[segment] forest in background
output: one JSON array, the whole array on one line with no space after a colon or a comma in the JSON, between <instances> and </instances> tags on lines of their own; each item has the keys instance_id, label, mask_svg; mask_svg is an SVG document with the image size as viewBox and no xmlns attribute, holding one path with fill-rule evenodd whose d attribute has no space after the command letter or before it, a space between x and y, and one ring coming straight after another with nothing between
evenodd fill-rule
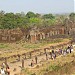
<instances>
[{"instance_id":1,"label":"forest in background","mask_svg":"<svg viewBox=\"0 0 75 75\"><path fill-rule=\"evenodd\" d=\"M11 13L5 13L4 11L0 11L0 29L11 29L22 28L26 28L24 29L29 28L35 26L40 27L44 27L54 25L64 25L66 19L68 19L72 21L73 23L75 20L75 13L65 14L66 15L62 14L60 15L56 14L56 15L50 13L48 14L42 14L36 13L29 11L29 12L25 14L24 12L19 13L15 13L9 12Z\"/></svg>"}]
</instances>

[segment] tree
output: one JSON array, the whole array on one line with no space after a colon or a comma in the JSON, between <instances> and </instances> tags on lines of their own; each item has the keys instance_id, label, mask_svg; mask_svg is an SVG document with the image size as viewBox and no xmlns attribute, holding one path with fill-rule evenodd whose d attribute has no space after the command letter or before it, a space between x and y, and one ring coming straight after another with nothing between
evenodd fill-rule
<instances>
[{"instance_id":1,"label":"tree","mask_svg":"<svg viewBox=\"0 0 75 75\"><path fill-rule=\"evenodd\" d=\"M44 17L42 18L47 19L54 19L56 17L51 14L46 14L42 16Z\"/></svg>"},{"instance_id":2,"label":"tree","mask_svg":"<svg viewBox=\"0 0 75 75\"><path fill-rule=\"evenodd\" d=\"M21 17L25 17L25 13L23 12L21 12Z\"/></svg>"},{"instance_id":3,"label":"tree","mask_svg":"<svg viewBox=\"0 0 75 75\"><path fill-rule=\"evenodd\" d=\"M0 11L0 29L4 28L2 26L4 15L5 12L4 11Z\"/></svg>"},{"instance_id":4,"label":"tree","mask_svg":"<svg viewBox=\"0 0 75 75\"><path fill-rule=\"evenodd\" d=\"M27 19L28 18L32 18L36 17L36 14L30 11L26 14Z\"/></svg>"},{"instance_id":5,"label":"tree","mask_svg":"<svg viewBox=\"0 0 75 75\"><path fill-rule=\"evenodd\" d=\"M69 16L70 20L73 22L75 22L75 13L71 13Z\"/></svg>"},{"instance_id":6,"label":"tree","mask_svg":"<svg viewBox=\"0 0 75 75\"><path fill-rule=\"evenodd\" d=\"M0 11L0 15L4 15L5 12L2 10Z\"/></svg>"},{"instance_id":7,"label":"tree","mask_svg":"<svg viewBox=\"0 0 75 75\"><path fill-rule=\"evenodd\" d=\"M36 12L36 17L39 18L43 17L40 15L42 14L37 13Z\"/></svg>"},{"instance_id":8,"label":"tree","mask_svg":"<svg viewBox=\"0 0 75 75\"><path fill-rule=\"evenodd\" d=\"M40 19L38 18L30 18L30 23L39 23L40 21Z\"/></svg>"},{"instance_id":9,"label":"tree","mask_svg":"<svg viewBox=\"0 0 75 75\"><path fill-rule=\"evenodd\" d=\"M52 14L45 14L42 16L41 14L37 13L36 14L32 12L29 11L25 16L25 13L24 12L13 14L15 13L5 13L4 11L0 11L0 29L7 29L20 28L30 28L34 26L41 27L46 27L52 25L62 24L66 22L64 21L66 17L70 17L69 21L70 19L70 23L71 21L73 23L75 19L75 13L71 13L69 16L65 16L63 15L57 16L57 17Z\"/></svg>"}]
</instances>

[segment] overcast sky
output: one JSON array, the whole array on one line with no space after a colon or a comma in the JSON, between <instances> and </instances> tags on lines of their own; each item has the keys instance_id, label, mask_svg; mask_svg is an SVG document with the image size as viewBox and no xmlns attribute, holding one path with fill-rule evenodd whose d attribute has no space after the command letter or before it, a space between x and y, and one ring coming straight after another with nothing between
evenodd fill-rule
<instances>
[{"instance_id":1,"label":"overcast sky","mask_svg":"<svg viewBox=\"0 0 75 75\"><path fill-rule=\"evenodd\" d=\"M74 2L75 4L75 0L0 0L0 10L4 10L6 12L12 12L17 13L18 12L22 12L22 11L26 13L29 11L32 11L36 13L70 13L75 11L75 10L74 6L75 8Z\"/></svg>"}]
</instances>

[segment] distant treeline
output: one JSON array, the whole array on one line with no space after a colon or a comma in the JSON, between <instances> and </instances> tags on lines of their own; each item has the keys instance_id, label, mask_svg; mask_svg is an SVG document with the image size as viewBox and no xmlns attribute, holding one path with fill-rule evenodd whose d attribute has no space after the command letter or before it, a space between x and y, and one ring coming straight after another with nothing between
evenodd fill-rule
<instances>
[{"instance_id":1,"label":"distant treeline","mask_svg":"<svg viewBox=\"0 0 75 75\"><path fill-rule=\"evenodd\" d=\"M27 28L35 26L40 27L44 27L53 25L64 24L66 19L68 18L73 21L71 22L74 22L75 18L75 13L72 13L68 15L54 15L50 13L48 14L42 14L44 15L37 13L36 13L29 11L26 15L24 12L18 13L13 14L15 13L5 13L4 11L0 11L0 29L8 29L21 28Z\"/></svg>"}]
</instances>

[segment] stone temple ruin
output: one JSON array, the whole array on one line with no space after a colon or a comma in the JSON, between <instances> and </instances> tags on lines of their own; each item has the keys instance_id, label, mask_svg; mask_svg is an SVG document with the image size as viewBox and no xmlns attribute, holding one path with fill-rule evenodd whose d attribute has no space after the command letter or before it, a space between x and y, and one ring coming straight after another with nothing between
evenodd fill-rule
<instances>
[{"instance_id":1,"label":"stone temple ruin","mask_svg":"<svg viewBox=\"0 0 75 75\"><path fill-rule=\"evenodd\" d=\"M17 29L12 29L10 30L6 29L2 30L4 29L0 29L0 42L12 42L17 41L21 39L22 34L21 30Z\"/></svg>"},{"instance_id":2,"label":"stone temple ruin","mask_svg":"<svg viewBox=\"0 0 75 75\"><path fill-rule=\"evenodd\" d=\"M61 35L59 34L64 35L65 34L64 29L63 27L58 27L60 28L56 27L53 27L53 26L49 28L36 29L32 29L30 32L30 38L31 42L33 42L44 39L51 38L51 37L57 35Z\"/></svg>"},{"instance_id":3,"label":"stone temple ruin","mask_svg":"<svg viewBox=\"0 0 75 75\"><path fill-rule=\"evenodd\" d=\"M56 25L48 27L44 27L40 28L35 27L30 29L19 29L21 28L13 29L9 29L11 30L6 29L2 30L4 29L0 29L0 42L14 42L22 40L24 40L24 41L33 43L43 39L49 38L53 38L60 37L63 35L63 36L67 35L71 36L75 36L75 23L73 23L69 21L67 21L65 25Z\"/></svg>"}]
</instances>

